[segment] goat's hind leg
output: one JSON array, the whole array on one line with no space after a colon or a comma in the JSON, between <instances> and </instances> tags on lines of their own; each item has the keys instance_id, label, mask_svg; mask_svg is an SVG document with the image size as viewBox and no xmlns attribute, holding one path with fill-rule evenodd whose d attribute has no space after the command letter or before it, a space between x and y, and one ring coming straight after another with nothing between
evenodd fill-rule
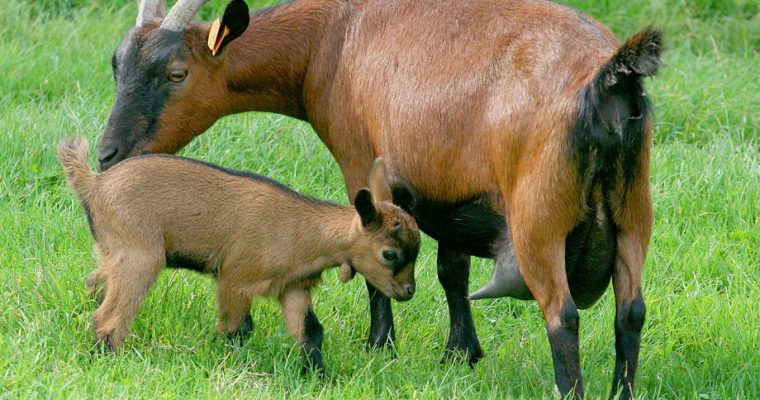
<instances>
[{"instance_id":1,"label":"goat's hind leg","mask_svg":"<svg viewBox=\"0 0 760 400\"><path fill-rule=\"evenodd\" d=\"M279 299L281 304L283 315L290 333L302 347L302 356L306 364L306 368L312 368L324 375L324 368L321 349L323 338L323 328L319 322L313 310L312 305L311 297L309 289L296 287L287 289L281 294Z\"/></svg>"},{"instance_id":2,"label":"goat's hind leg","mask_svg":"<svg viewBox=\"0 0 760 400\"><path fill-rule=\"evenodd\" d=\"M515 201L508 220L512 236L515 253L522 277L541 308L546 322L546 327L554 365L555 382L563 398L572 392L576 398L583 398L583 387L580 368L579 341L579 313L570 292L565 266L565 239L574 222L570 213L563 219L558 211L562 208L561 196L552 197L538 196L525 190ZM542 187L533 187L539 194Z\"/></svg>"},{"instance_id":3,"label":"goat's hind leg","mask_svg":"<svg viewBox=\"0 0 760 400\"><path fill-rule=\"evenodd\" d=\"M613 272L613 285L616 303L615 332L616 362L610 399L620 391L619 399L629 399L634 397L634 382L638 364L641 332L645 321L646 308L642 293L642 272L652 228L652 206L648 190L647 179L642 179L644 188L627 194L628 201L623 212L619 214L617 242L617 256Z\"/></svg>"},{"instance_id":4,"label":"goat's hind leg","mask_svg":"<svg viewBox=\"0 0 760 400\"><path fill-rule=\"evenodd\" d=\"M104 301L96 311L93 318L96 339L102 349L114 351L122 347L124 340L128 334L130 326L137 314L148 292L165 263L164 254L133 249L122 252L113 258L102 260L108 267L106 277L107 289ZM101 279L101 275L96 271L93 281Z\"/></svg>"},{"instance_id":5,"label":"goat's hind leg","mask_svg":"<svg viewBox=\"0 0 760 400\"><path fill-rule=\"evenodd\" d=\"M107 280L108 278L106 266L102 265L87 276L86 283L86 292L87 296L93 299L98 306L102 304L107 290Z\"/></svg>"}]
</instances>

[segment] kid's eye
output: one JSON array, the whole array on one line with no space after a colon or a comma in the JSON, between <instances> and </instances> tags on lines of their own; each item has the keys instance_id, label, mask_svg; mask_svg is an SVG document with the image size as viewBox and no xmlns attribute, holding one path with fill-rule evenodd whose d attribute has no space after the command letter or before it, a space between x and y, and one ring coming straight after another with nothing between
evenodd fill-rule
<instances>
[{"instance_id":1,"label":"kid's eye","mask_svg":"<svg viewBox=\"0 0 760 400\"><path fill-rule=\"evenodd\" d=\"M383 251L382 255L385 260L389 262L394 262L398 261L399 257L397 253L393 251L388 250L384 250L386 251Z\"/></svg>"}]
</instances>

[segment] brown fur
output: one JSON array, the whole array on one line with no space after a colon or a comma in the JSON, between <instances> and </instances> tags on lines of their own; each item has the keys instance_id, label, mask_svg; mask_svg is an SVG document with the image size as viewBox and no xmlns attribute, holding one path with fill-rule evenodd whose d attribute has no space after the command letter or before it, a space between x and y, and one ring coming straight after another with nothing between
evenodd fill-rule
<instances>
[{"instance_id":1,"label":"brown fur","mask_svg":"<svg viewBox=\"0 0 760 400\"><path fill-rule=\"evenodd\" d=\"M388 174L412 188L416 196L432 203L455 204L477 198L505 219L523 280L541 307L550 331L562 325L563 307L574 309L566 273L566 238L590 210L599 209L600 204L588 204L589 194L599 187L578 177L587 174L573 157L572 134L581 105L581 95L607 67L610 76L652 75L659 64L659 42L646 30L621 45L604 25L567 7L540 0L391 0L381 1L297 0L252 15L248 29L220 57L213 58L203 45L209 24L192 24L184 34L192 55L186 65L192 75L172 96L161 113L156 133L129 151L175 152L224 115L251 110L276 112L309 121L341 167L350 199L367 182L366 171L374 158L382 155L388 162ZM618 258L612 275L619 307L640 295L642 270L653 220L648 184L651 125L648 121L642 133L643 145L633 164L607 166L617 170L614 189L607 201L617 233ZM576 343L569 380L579 394L583 394ZM626 63L655 45L654 56L636 67ZM459 278L439 266L440 282ZM100 147L109 147L113 138L107 129ZM449 350L480 352L479 346L456 348L456 343ZM622 176L624 168L634 176L633 181ZM469 258L464 258L461 269L469 269ZM456 254L458 249L443 249L443 254ZM473 363L481 354L469 354ZM632 385L632 374L624 379ZM570 388L559 387L564 395Z\"/></svg>"},{"instance_id":2,"label":"brown fur","mask_svg":"<svg viewBox=\"0 0 760 400\"><path fill-rule=\"evenodd\" d=\"M280 300L289 331L299 342L303 342L305 315L311 307L310 290L324 269L346 264L362 274L386 295L401 300L410 299L414 291L414 264L420 241L416 224L410 216L389 202L387 185L381 160L372 168L372 227L364 227L355 208L318 201L298 194L262 177L235 175L189 159L166 156L146 156L129 160L102 174L93 173L87 164L88 148L84 138L59 144L58 153L68 181L76 195L85 204L93 222L100 265L87 279L88 293L95 293L101 285L107 294L94 316L97 338L112 349L120 348L131 324L156 277L165 266L169 255L178 254L194 259L206 267L204 271L217 277L218 329L225 333L235 332L248 314L252 300L257 297L274 297ZM382 252L391 250L406 255L403 265L388 265Z\"/></svg>"}]
</instances>

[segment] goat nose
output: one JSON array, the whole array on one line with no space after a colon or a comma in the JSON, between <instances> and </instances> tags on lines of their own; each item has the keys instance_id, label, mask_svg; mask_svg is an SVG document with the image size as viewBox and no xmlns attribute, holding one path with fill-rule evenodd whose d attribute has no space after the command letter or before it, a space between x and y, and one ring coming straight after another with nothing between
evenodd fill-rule
<instances>
[{"instance_id":1,"label":"goat nose","mask_svg":"<svg viewBox=\"0 0 760 400\"><path fill-rule=\"evenodd\" d=\"M119 154L119 147L115 146L110 146L103 148L99 149L98 154L98 167L101 171L105 171L118 161L117 155Z\"/></svg>"}]
</instances>

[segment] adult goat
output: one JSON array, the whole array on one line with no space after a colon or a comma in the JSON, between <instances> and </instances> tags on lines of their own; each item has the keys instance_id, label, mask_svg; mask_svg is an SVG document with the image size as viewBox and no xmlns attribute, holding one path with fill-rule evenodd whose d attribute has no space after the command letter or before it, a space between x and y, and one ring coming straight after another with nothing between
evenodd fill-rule
<instances>
[{"instance_id":1,"label":"adult goat","mask_svg":"<svg viewBox=\"0 0 760 400\"><path fill-rule=\"evenodd\" d=\"M275 112L308 121L336 159L344 176L349 199L364 185L373 158L384 156L393 185L394 200L415 216L421 229L438 241L438 277L446 293L451 319L446 355L461 353L472 363L483 357L471 317L468 293L470 255L494 258L497 266L491 282L472 297L503 296L537 300L543 312L553 356L556 382L561 392L583 394L578 351L578 308L590 307L602 294L612 278L617 306L615 324L617 357L612 390L627 398L632 395L645 307L641 292L641 273L651 233L652 213L649 184L650 113L641 78L655 73L660 63L661 33L645 29L621 45L604 25L568 7L541 0L365 0L297 0L250 14L243 0L231 0L220 22L212 24L190 22L204 1L180 0L163 19L161 1L143 1L137 21L115 52L112 61L118 91L97 155L103 170L125 158L145 152L174 153L224 115L253 110ZM395 338L390 302L368 283L371 313L370 344L381 347Z\"/></svg>"}]
</instances>

